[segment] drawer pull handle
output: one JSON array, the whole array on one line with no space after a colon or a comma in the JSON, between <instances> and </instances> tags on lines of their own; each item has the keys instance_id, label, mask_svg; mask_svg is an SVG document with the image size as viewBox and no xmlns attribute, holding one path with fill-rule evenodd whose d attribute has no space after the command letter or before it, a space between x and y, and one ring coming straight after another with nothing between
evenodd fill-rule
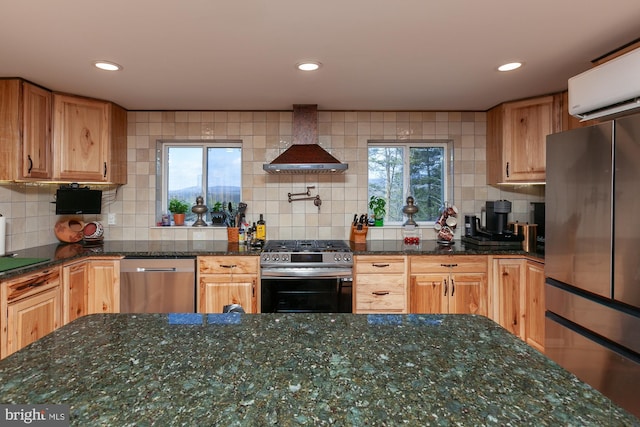
<instances>
[{"instance_id":1,"label":"drawer pull handle","mask_svg":"<svg viewBox=\"0 0 640 427\"><path fill-rule=\"evenodd\" d=\"M451 268L456 267L459 265L457 264L453 263L455 264L439 264L443 267Z\"/></svg>"},{"instance_id":2,"label":"drawer pull handle","mask_svg":"<svg viewBox=\"0 0 640 427\"><path fill-rule=\"evenodd\" d=\"M388 264L377 264L375 263L371 265L374 267L381 268L385 268L390 266L390 264L386 263Z\"/></svg>"},{"instance_id":3,"label":"drawer pull handle","mask_svg":"<svg viewBox=\"0 0 640 427\"><path fill-rule=\"evenodd\" d=\"M371 293L374 295L381 296L382 296L390 294L390 292L388 291L375 291Z\"/></svg>"},{"instance_id":4,"label":"drawer pull handle","mask_svg":"<svg viewBox=\"0 0 640 427\"><path fill-rule=\"evenodd\" d=\"M136 272L175 272L178 270L174 267L160 268L152 268L138 267L137 269L136 267Z\"/></svg>"},{"instance_id":5,"label":"drawer pull handle","mask_svg":"<svg viewBox=\"0 0 640 427\"><path fill-rule=\"evenodd\" d=\"M47 283L46 281L42 281L40 282L32 283L28 283L21 286L17 286L19 287L15 288L15 291L20 291L31 288L37 288L37 287L45 285Z\"/></svg>"},{"instance_id":6,"label":"drawer pull handle","mask_svg":"<svg viewBox=\"0 0 640 427\"><path fill-rule=\"evenodd\" d=\"M238 265L233 264L227 265L221 264L220 266L223 268L227 268L229 269L234 268Z\"/></svg>"}]
</instances>

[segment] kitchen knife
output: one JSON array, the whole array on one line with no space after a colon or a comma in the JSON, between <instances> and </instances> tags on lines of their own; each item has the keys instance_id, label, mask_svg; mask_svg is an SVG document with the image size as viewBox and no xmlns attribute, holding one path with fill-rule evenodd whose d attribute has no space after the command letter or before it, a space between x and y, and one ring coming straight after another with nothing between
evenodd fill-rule
<instances>
[{"instance_id":1,"label":"kitchen knife","mask_svg":"<svg viewBox=\"0 0 640 427\"><path fill-rule=\"evenodd\" d=\"M358 213L354 214L353 222L353 226L356 226L358 221L357 222L358 218L358 214L356 214Z\"/></svg>"}]
</instances>

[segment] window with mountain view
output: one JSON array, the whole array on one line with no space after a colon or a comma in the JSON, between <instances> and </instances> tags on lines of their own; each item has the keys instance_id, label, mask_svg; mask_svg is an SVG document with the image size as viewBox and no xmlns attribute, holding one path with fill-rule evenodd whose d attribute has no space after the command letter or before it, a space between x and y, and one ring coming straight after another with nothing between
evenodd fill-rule
<instances>
[{"instance_id":1,"label":"window with mountain view","mask_svg":"<svg viewBox=\"0 0 640 427\"><path fill-rule=\"evenodd\" d=\"M193 142L189 141L185 143L163 143L163 152L163 212L167 211L169 199L176 198L193 206L198 196L203 196L204 202L211 213L217 203L226 209L230 202L235 209L241 200L241 171L242 155L240 142L221 141ZM194 222L197 216L189 211L186 218L186 222Z\"/></svg>"},{"instance_id":2,"label":"window with mountain view","mask_svg":"<svg viewBox=\"0 0 640 427\"><path fill-rule=\"evenodd\" d=\"M415 221L428 222L435 222L448 198L449 178L449 163L450 141L381 141L368 143L368 197L375 195L381 197L386 200L386 216L383 222L388 225L400 225L403 221L402 209L408 196L413 196L420 211L414 216Z\"/></svg>"}]
</instances>

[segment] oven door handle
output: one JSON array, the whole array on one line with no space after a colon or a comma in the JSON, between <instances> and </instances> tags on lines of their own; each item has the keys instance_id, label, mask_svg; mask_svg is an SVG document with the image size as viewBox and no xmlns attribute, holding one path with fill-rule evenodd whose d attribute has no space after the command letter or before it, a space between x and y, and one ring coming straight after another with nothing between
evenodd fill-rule
<instances>
[{"instance_id":1,"label":"oven door handle","mask_svg":"<svg viewBox=\"0 0 640 427\"><path fill-rule=\"evenodd\" d=\"M271 268L267 269L261 269L261 277L282 278L311 277L326 278L351 278L352 274L352 269L319 269L315 268L311 269L299 268L293 268L289 269L285 268Z\"/></svg>"}]
</instances>

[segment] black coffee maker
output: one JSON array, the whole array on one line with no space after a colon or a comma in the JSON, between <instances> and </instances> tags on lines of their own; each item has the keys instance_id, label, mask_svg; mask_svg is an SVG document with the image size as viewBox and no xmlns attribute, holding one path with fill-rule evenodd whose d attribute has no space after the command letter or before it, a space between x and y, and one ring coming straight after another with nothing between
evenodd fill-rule
<instances>
[{"instance_id":1,"label":"black coffee maker","mask_svg":"<svg viewBox=\"0 0 640 427\"><path fill-rule=\"evenodd\" d=\"M509 200L499 200L495 201L486 201L486 230L493 234L500 234L509 233L508 226L508 214L511 212L512 204Z\"/></svg>"},{"instance_id":2,"label":"black coffee maker","mask_svg":"<svg viewBox=\"0 0 640 427\"><path fill-rule=\"evenodd\" d=\"M481 228L480 223L480 219L475 215L465 215L465 237L473 237L477 235Z\"/></svg>"}]
</instances>

